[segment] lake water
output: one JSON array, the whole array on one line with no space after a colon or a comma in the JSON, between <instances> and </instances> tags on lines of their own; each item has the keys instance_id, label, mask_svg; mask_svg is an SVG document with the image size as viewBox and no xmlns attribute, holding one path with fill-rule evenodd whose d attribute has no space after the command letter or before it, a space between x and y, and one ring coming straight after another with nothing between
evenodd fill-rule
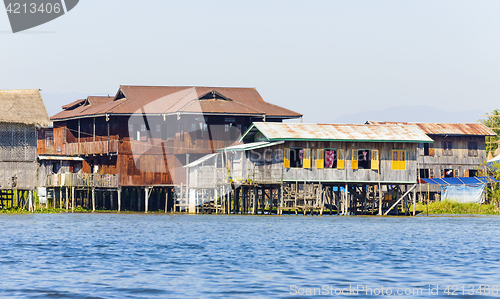
<instances>
[{"instance_id":1,"label":"lake water","mask_svg":"<svg viewBox=\"0 0 500 299\"><path fill-rule=\"evenodd\" d=\"M475 217L407 217L273 216L100 214L31 214L27 215L0 215L0 298L219 298L223 297L244 298L288 298L307 297L315 292L318 297L368 297L383 293L383 297L399 297L397 293L423 298L450 297L453 291L460 297L475 298L500 297L500 217L491 216Z\"/></svg>"}]
</instances>

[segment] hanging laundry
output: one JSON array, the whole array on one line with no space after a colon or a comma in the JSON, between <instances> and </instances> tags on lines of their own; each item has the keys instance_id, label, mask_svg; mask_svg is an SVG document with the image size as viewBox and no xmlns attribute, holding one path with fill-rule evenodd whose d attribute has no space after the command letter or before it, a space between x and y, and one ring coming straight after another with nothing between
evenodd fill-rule
<instances>
[{"instance_id":1,"label":"hanging laundry","mask_svg":"<svg viewBox=\"0 0 500 299\"><path fill-rule=\"evenodd\" d=\"M367 157L368 153L367 151L363 151L363 161L367 161Z\"/></svg>"},{"instance_id":2,"label":"hanging laundry","mask_svg":"<svg viewBox=\"0 0 500 299\"><path fill-rule=\"evenodd\" d=\"M333 168L334 162L336 157L335 156L335 151L325 151L325 167L328 168Z\"/></svg>"}]
</instances>

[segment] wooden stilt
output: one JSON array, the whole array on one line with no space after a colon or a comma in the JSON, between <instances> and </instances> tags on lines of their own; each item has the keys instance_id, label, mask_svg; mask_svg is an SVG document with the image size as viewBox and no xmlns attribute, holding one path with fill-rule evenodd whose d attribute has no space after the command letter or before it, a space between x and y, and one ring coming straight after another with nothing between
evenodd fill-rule
<instances>
[{"instance_id":1,"label":"wooden stilt","mask_svg":"<svg viewBox=\"0 0 500 299\"><path fill-rule=\"evenodd\" d=\"M72 213L74 212L75 202L75 187L72 187L72 200L71 207Z\"/></svg>"},{"instance_id":2,"label":"wooden stilt","mask_svg":"<svg viewBox=\"0 0 500 299\"><path fill-rule=\"evenodd\" d=\"M118 208L118 212L121 212L121 188L118 188L117 191L117 200Z\"/></svg>"},{"instance_id":3,"label":"wooden stilt","mask_svg":"<svg viewBox=\"0 0 500 299\"><path fill-rule=\"evenodd\" d=\"M148 213L149 201L149 192L150 188L148 187L147 187L143 190L145 190L145 213Z\"/></svg>"},{"instance_id":4,"label":"wooden stilt","mask_svg":"<svg viewBox=\"0 0 500 299\"><path fill-rule=\"evenodd\" d=\"M95 188L92 188L92 192L91 190L92 196L92 211L95 212Z\"/></svg>"}]
</instances>

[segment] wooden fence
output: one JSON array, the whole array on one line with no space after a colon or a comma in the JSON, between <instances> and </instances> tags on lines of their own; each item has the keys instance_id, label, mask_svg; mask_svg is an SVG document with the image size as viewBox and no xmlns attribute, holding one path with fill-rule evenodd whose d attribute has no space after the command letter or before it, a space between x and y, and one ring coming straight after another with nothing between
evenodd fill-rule
<instances>
[{"instance_id":1,"label":"wooden fence","mask_svg":"<svg viewBox=\"0 0 500 299\"><path fill-rule=\"evenodd\" d=\"M104 174L97 174L75 173L66 173L64 174L56 174L48 175L46 181L46 187L85 187L108 188L118 188L119 184L118 175Z\"/></svg>"}]
</instances>

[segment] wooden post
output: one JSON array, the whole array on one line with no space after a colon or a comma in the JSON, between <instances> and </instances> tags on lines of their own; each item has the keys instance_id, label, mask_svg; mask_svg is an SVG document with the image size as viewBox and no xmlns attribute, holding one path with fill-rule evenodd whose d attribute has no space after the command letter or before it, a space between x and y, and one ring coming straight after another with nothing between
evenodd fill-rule
<instances>
[{"instance_id":1,"label":"wooden post","mask_svg":"<svg viewBox=\"0 0 500 299\"><path fill-rule=\"evenodd\" d=\"M257 188L253 187L253 202L252 215L255 215L257 212L257 206L258 208L257 201L258 192Z\"/></svg>"},{"instance_id":2,"label":"wooden post","mask_svg":"<svg viewBox=\"0 0 500 299\"><path fill-rule=\"evenodd\" d=\"M121 188L118 188L117 191L117 198L118 208L118 212L122 211L121 210Z\"/></svg>"},{"instance_id":3,"label":"wooden post","mask_svg":"<svg viewBox=\"0 0 500 299\"><path fill-rule=\"evenodd\" d=\"M66 187L65 190L65 206L67 212L69 208L69 202L68 187Z\"/></svg>"},{"instance_id":4,"label":"wooden post","mask_svg":"<svg viewBox=\"0 0 500 299\"><path fill-rule=\"evenodd\" d=\"M114 210L114 193L111 191L109 191L110 203L110 210Z\"/></svg>"},{"instance_id":5,"label":"wooden post","mask_svg":"<svg viewBox=\"0 0 500 299\"><path fill-rule=\"evenodd\" d=\"M30 191L28 191L29 195L28 193L28 202L29 202L28 206L29 212L34 212L33 205L32 196L32 192Z\"/></svg>"},{"instance_id":6,"label":"wooden post","mask_svg":"<svg viewBox=\"0 0 500 299\"><path fill-rule=\"evenodd\" d=\"M71 205L72 213L74 212L75 198L75 187L72 187L72 201Z\"/></svg>"},{"instance_id":7,"label":"wooden post","mask_svg":"<svg viewBox=\"0 0 500 299\"><path fill-rule=\"evenodd\" d=\"M414 188L413 191L413 216L417 215L416 214L416 188Z\"/></svg>"},{"instance_id":8,"label":"wooden post","mask_svg":"<svg viewBox=\"0 0 500 299\"><path fill-rule=\"evenodd\" d=\"M169 192L168 187L165 191L165 213L167 213L168 199Z\"/></svg>"},{"instance_id":9,"label":"wooden post","mask_svg":"<svg viewBox=\"0 0 500 299\"><path fill-rule=\"evenodd\" d=\"M59 191L60 195L59 193L60 197L60 208L62 211L63 205L62 197L63 198L62 192L62 188L61 186Z\"/></svg>"},{"instance_id":10,"label":"wooden post","mask_svg":"<svg viewBox=\"0 0 500 299\"><path fill-rule=\"evenodd\" d=\"M95 189L93 186L91 193L92 191L92 211L95 212Z\"/></svg>"},{"instance_id":11,"label":"wooden post","mask_svg":"<svg viewBox=\"0 0 500 299\"><path fill-rule=\"evenodd\" d=\"M378 184L379 200L379 216L382 216L382 192L380 180L380 166L379 164L378 175Z\"/></svg>"},{"instance_id":12,"label":"wooden post","mask_svg":"<svg viewBox=\"0 0 500 299\"><path fill-rule=\"evenodd\" d=\"M148 209L149 205L148 200L149 202L149 189L150 189L149 187L145 187L145 213L148 213Z\"/></svg>"}]
</instances>

